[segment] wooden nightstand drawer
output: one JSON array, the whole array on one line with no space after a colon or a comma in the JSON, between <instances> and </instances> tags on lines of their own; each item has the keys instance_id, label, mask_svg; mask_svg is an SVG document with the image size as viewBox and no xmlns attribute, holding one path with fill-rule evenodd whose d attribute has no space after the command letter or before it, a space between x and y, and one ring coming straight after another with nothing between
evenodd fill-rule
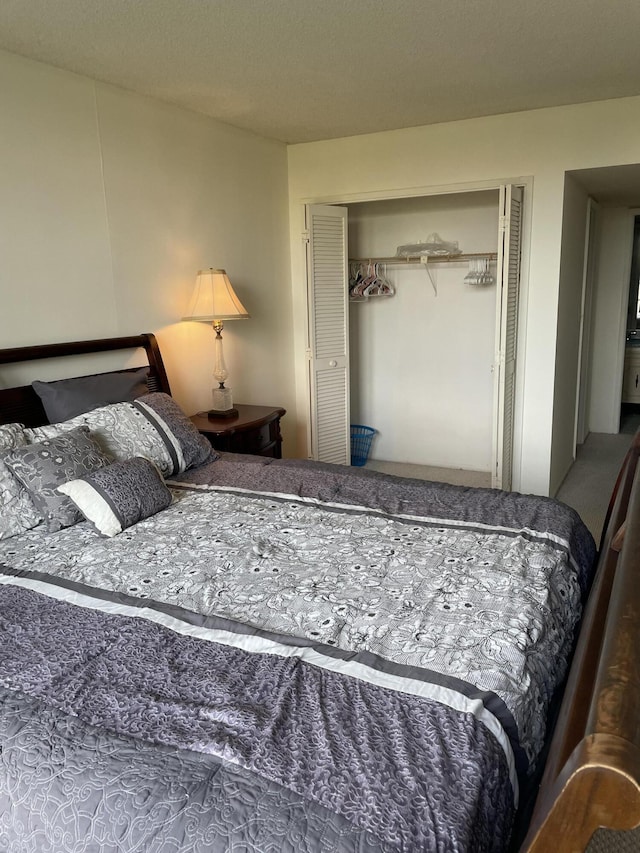
<instances>
[{"instance_id":1,"label":"wooden nightstand drawer","mask_svg":"<svg viewBox=\"0 0 640 853\"><path fill-rule=\"evenodd\" d=\"M281 448L280 419L285 413L285 409L237 404L238 416L227 419L221 418L211 419L204 413L199 413L190 418L199 431L208 438L214 448L219 451L259 455L276 458L281 458Z\"/></svg>"},{"instance_id":2,"label":"wooden nightstand drawer","mask_svg":"<svg viewBox=\"0 0 640 853\"><path fill-rule=\"evenodd\" d=\"M276 438L278 432L277 427L276 421L251 430L236 432L231 438L232 452L237 452L253 454L261 454Z\"/></svg>"}]
</instances>

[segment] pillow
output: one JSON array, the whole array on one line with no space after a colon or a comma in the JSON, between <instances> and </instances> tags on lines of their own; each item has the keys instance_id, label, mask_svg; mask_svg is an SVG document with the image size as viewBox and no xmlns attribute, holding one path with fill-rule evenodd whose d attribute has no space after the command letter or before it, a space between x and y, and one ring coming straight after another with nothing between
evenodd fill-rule
<instances>
[{"instance_id":1,"label":"pillow","mask_svg":"<svg viewBox=\"0 0 640 853\"><path fill-rule=\"evenodd\" d=\"M119 403L99 408L62 423L24 430L28 440L37 441L55 436L81 425L86 425L105 452L112 456L115 461L122 461L138 456L148 458L156 464L164 477L168 477L217 458L208 440L202 436L171 397L161 392L155 392L135 401Z\"/></svg>"},{"instance_id":2,"label":"pillow","mask_svg":"<svg viewBox=\"0 0 640 853\"><path fill-rule=\"evenodd\" d=\"M54 423L67 420L105 404L134 400L148 392L147 381L149 367L144 367L136 370L99 374L50 382L33 381L32 386L40 398L49 422Z\"/></svg>"},{"instance_id":3,"label":"pillow","mask_svg":"<svg viewBox=\"0 0 640 853\"><path fill-rule=\"evenodd\" d=\"M57 492L57 486L108 464L112 461L101 449L85 425L55 437L14 449L5 455L4 460L8 467L29 492L36 510L41 513L51 533L81 521L82 517L76 506L68 497Z\"/></svg>"},{"instance_id":4,"label":"pillow","mask_svg":"<svg viewBox=\"0 0 640 853\"><path fill-rule=\"evenodd\" d=\"M147 418L156 424L158 430L165 434L167 441L173 445L176 455L174 473L181 473L189 468L196 467L208 461L212 461L218 457L207 438L202 435L173 399L167 394L160 392L156 392L145 396L144 400L137 400L133 405L141 411L146 413Z\"/></svg>"},{"instance_id":5,"label":"pillow","mask_svg":"<svg viewBox=\"0 0 640 853\"><path fill-rule=\"evenodd\" d=\"M116 462L77 479L58 486L58 491L68 496L84 516L103 535L111 537L168 507L172 501L172 496L156 466L146 458L137 457L124 461Z\"/></svg>"},{"instance_id":6,"label":"pillow","mask_svg":"<svg viewBox=\"0 0 640 853\"><path fill-rule=\"evenodd\" d=\"M4 459L8 451L27 445L27 441L22 424L0 425L0 540L22 533L36 526L42 521L42 517L36 510L27 491L22 484L5 464Z\"/></svg>"}]
</instances>

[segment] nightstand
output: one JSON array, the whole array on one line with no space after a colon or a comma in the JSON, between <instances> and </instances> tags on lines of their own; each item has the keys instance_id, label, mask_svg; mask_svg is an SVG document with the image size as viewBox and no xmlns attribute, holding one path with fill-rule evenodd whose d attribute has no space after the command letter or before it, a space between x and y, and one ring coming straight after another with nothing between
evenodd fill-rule
<instances>
[{"instance_id":1,"label":"nightstand","mask_svg":"<svg viewBox=\"0 0 640 853\"><path fill-rule=\"evenodd\" d=\"M206 436L216 451L250 454L276 458L281 458L281 447L280 418L286 414L286 409L261 406L235 404L239 414L231 418L209 418L205 411L192 416L190 420L202 434Z\"/></svg>"}]
</instances>

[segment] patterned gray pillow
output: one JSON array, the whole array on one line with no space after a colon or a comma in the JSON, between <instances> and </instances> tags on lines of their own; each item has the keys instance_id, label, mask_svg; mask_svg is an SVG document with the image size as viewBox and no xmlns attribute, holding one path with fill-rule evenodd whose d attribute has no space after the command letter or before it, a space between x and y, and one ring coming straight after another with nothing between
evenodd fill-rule
<instances>
[{"instance_id":1,"label":"patterned gray pillow","mask_svg":"<svg viewBox=\"0 0 640 853\"><path fill-rule=\"evenodd\" d=\"M57 486L111 463L111 458L103 452L90 433L88 427L82 426L55 437L9 451L3 459L7 466L28 491L35 507L42 515L51 533L82 520L82 516L73 502L66 496L56 491Z\"/></svg>"},{"instance_id":2,"label":"patterned gray pillow","mask_svg":"<svg viewBox=\"0 0 640 853\"><path fill-rule=\"evenodd\" d=\"M24 433L24 427L20 424L0 425L0 539L5 539L23 532L36 526L42 521L42 517L36 510L27 491L22 484L12 473L3 461L7 452L23 446L27 444L27 439Z\"/></svg>"},{"instance_id":3,"label":"patterned gray pillow","mask_svg":"<svg viewBox=\"0 0 640 853\"><path fill-rule=\"evenodd\" d=\"M61 434L80 425L86 425L105 452L109 454L118 462L138 456L148 458L156 464L163 476L168 477L217 458L208 440L201 435L189 419L171 397L161 392L154 392L132 402L123 402L102 407L60 424L49 425L25 430L26 439L35 442Z\"/></svg>"},{"instance_id":4,"label":"patterned gray pillow","mask_svg":"<svg viewBox=\"0 0 640 853\"><path fill-rule=\"evenodd\" d=\"M129 460L114 463L77 479L59 486L58 491L68 496L75 503L86 519L92 523L100 533L110 537L168 507L172 501L172 496L156 466L146 458L137 457Z\"/></svg>"},{"instance_id":5,"label":"patterned gray pillow","mask_svg":"<svg viewBox=\"0 0 640 853\"><path fill-rule=\"evenodd\" d=\"M218 458L209 441L197 429L174 400L167 394L160 392L155 392L147 395L142 399L136 400L132 405L140 411L144 412L147 418L157 425L159 432L166 436L167 444L173 446L174 466L174 474L181 473L186 470Z\"/></svg>"}]
</instances>

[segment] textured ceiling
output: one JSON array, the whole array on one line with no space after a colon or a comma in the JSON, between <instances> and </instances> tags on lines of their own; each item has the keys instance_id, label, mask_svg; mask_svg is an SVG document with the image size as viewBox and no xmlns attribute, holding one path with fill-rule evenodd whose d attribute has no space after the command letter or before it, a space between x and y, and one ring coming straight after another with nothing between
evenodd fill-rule
<instances>
[{"instance_id":1,"label":"textured ceiling","mask_svg":"<svg viewBox=\"0 0 640 853\"><path fill-rule=\"evenodd\" d=\"M0 48L192 109L253 132L287 142L301 142L542 107L640 94L639 0L526 0L280 0L1 0L0 5Z\"/></svg>"}]
</instances>

